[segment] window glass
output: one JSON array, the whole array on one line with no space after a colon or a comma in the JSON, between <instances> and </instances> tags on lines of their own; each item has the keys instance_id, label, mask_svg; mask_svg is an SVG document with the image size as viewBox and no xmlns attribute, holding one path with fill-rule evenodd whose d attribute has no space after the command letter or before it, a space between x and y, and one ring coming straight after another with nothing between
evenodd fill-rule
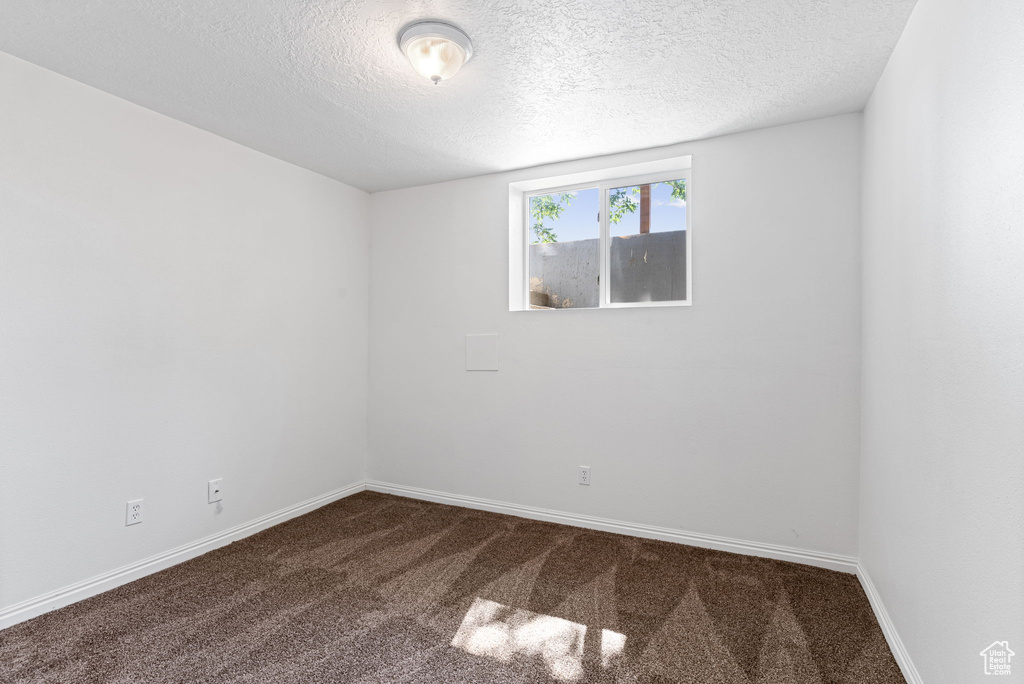
<instances>
[{"instance_id":1,"label":"window glass","mask_svg":"<svg viewBox=\"0 0 1024 684\"><path fill-rule=\"evenodd\" d=\"M608 192L610 249L609 264L610 302L615 303L674 301L687 299L686 284L686 187L684 179L656 183L610 188Z\"/></svg>"},{"instance_id":2,"label":"window glass","mask_svg":"<svg viewBox=\"0 0 1024 684\"><path fill-rule=\"evenodd\" d=\"M583 308L599 306L600 245L599 192L597 187L566 192L528 196L529 252L529 286L530 308Z\"/></svg>"}]
</instances>

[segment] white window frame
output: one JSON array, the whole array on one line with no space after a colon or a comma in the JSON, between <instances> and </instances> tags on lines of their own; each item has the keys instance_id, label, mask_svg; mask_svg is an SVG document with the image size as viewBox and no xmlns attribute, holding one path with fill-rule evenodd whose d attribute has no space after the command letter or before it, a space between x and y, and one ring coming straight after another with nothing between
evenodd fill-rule
<instances>
[{"instance_id":1,"label":"white window frame","mask_svg":"<svg viewBox=\"0 0 1024 684\"><path fill-rule=\"evenodd\" d=\"M691 157L685 156L656 162L521 182L510 184L510 311L530 311L530 292L529 253L531 242L529 199L533 196L597 188L599 200L599 232L600 266L598 307L559 309L554 310L580 310L691 306L693 298L692 275L692 172ZM686 201L686 243L685 247L686 299L678 300L638 302L612 302L610 275L611 235L608 206L610 189L684 179L687 194ZM572 180L577 182L557 183L561 180Z\"/></svg>"}]
</instances>

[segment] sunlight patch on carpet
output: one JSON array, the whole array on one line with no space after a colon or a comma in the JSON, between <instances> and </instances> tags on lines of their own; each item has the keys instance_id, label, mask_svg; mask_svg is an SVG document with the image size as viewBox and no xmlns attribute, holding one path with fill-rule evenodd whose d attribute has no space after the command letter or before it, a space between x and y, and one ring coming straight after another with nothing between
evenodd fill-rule
<instances>
[{"instance_id":1,"label":"sunlight patch on carpet","mask_svg":"<svg viewBox=\"0 0 1024 684\"><path fill-rule=\"evenodd\" d=\"M579 681L583 678L587 626L564 619L515 608L477 597L468 611L450 645L473 655L486 656L502 662L510 662L515 656L541 658L552 677L560 681L569 682ZM603 628L600 638L600 665L607 670L623 652L626 640L625 635Z\"/></svg>"}]
</instances>

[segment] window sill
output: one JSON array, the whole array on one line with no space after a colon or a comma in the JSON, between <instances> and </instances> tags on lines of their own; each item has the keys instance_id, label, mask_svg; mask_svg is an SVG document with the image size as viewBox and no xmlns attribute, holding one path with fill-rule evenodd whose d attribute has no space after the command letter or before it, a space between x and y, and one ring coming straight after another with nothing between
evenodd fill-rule
<instances>
[{"instance_id":1,"label":"window sill","mask_svg":"<svg viewBox=\"0 0 1024 684\"><path fill-rule=\"evenodd\" d=\"M675 308L688 307L692 306L692 302L688 301L673 301L669 302L614 303L599 307L569 307L565 308L551 307L523 308L510 308L509 312L535 312L558 311L591 311L614 310L644 309L663 308Z\"/></svg>"}]
</instances>

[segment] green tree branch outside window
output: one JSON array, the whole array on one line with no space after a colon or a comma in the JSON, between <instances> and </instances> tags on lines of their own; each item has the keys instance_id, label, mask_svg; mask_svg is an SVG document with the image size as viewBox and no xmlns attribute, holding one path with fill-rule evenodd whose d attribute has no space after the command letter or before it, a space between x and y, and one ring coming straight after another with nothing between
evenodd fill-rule
<instances>
[{"instance_id":1,"label":"green tree branch outside window","mask_svg":"<svg viewBox=\"0 0 1024 684\"><path fill-rule=\"evenodd\" d=\"M575 196L574 192L561 193L535 196L531 198L530 207L532 222L531 228L534 234L533 243L557 243L557 234L548 226L544 224L545 220L557 220L564 209L570 206ZM613 189L609 194L609 222L618 224L626 215L634 212L640 207L636 198L640 195L640 186L630 186ZM673 200L686 201L686 191L684 179L652 184L652 189L658 185L663 184L671 187L671 196Z\"/></svg>"}]
</instances>

